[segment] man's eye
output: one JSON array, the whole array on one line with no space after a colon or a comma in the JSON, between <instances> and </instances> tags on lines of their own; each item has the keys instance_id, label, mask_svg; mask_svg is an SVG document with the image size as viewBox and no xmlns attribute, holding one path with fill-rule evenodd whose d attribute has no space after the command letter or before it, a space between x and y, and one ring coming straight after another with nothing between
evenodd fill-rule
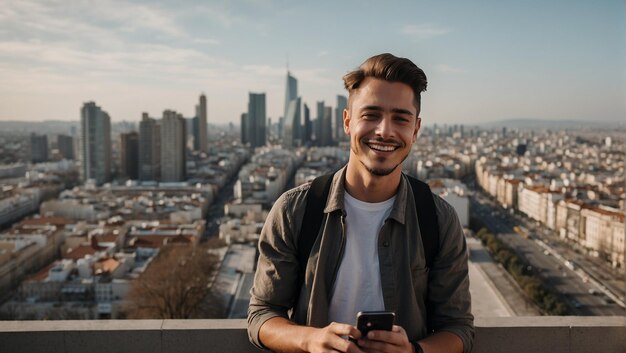
<instances>
[{"instance_id":1,"label":"man's eye","mask_svg":"<svg viewBox=\"0 0 626 353\"><path fill-rule=\"evenodd\" d=\"M363 116L364 119L371 120L378 118L378 114L372 113L364 113Z\"/></svg>"},{"instance_id":2,"label":"man's eye","mask_svg":"<svg viewBox=\"0 0 626 353\"><path fill-rule=\"evenodd\" d=\"M396 117L395 120L400 123L408 123L410 120L408 118L404 117L399 116L401 117Z\"/></svg>"}]
</instances>

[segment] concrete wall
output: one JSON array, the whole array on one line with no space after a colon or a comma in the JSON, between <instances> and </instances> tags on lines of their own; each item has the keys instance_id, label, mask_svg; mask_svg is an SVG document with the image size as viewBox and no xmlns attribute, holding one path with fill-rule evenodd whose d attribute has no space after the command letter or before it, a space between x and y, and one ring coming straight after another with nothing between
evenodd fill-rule
<instances>
[{"instance_id":1,"label":"concrete wall","mask_svg":"<svg viewBox=\"0 0 626 353\"><path fill-rule=\"evenodd\" d=\"M10 353L34 352L63 353L77 352L104 353L118 352L147 353L236 352L247 353L260 352L248 342L245 320L110 320L103 321L0 321L0 351ZM477 318L474 353L529 353L581 353L586 352L623 353L626 346L626 319L622 317L515 317L511 318Z\"/></svg>"}]
</instances>

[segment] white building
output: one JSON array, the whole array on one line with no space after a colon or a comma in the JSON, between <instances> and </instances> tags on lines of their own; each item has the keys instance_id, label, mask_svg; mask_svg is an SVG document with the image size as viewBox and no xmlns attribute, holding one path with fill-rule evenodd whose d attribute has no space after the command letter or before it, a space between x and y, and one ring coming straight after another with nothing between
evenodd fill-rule
<instances>
[{"instance_id":1,"label":"white building","mask_svg":"<svg viewBox=\"0 0 626 353\"><path fill-rule=\"evenodd\" d=\"M469 198L467 195L467 190L464 184L457 180L451 179L433 179L428 181L428 183L433 193L440 196L452 206L456 212L463 227L469 227Z\"/></svg>"}]
</instances>

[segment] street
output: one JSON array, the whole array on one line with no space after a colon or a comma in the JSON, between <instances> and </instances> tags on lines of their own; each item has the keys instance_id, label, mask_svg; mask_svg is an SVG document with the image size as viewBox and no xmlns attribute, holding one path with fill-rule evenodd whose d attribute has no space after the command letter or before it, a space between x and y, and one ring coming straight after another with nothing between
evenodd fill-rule
<instances>
[{"instance_id":1,"label":"street","mask_svg":"<svg viewBox=\"0 0 626 353\"><path fill-rule=\"evenodd\" d=\"M481 220L493 234L527 261L532 267L533 272L539 275L547 286L561 293L570 307L571 313L575 315L623 315L625 310L615 302L621 299L613 293L609 292L607 297L607 283L614 289L619 283L619 278L615 278L611 271L602 271L602 276L594 276L598 281L590 280L587 270L599 272L598 265L580 254L576 254L570 246L548 236L547 232L537 231L537 227L533 222L516 217L505 211L491 199L477 192L471 199L471 208L472 216ZM528 229L529 236L526 238L514 231L514 227L520 225ZM621 283L623 288L623 277Z\"/></svg>"}]
</instances>

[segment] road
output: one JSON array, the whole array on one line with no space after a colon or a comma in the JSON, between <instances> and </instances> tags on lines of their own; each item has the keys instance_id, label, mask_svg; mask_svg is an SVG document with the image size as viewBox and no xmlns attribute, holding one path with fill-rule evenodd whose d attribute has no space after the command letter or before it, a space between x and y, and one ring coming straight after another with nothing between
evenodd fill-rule
<instances>
[{"instance_id":1,"label":"road","mask_svg":"<svg viewBox=\"0 0 626 353\"><path fill-rule=\"evenodd\" d=\"M609 297L602 292L602 284L589 280L588 276L574 263L583 264L588 262L569 256L569 252L575 252L570 248L563 250L567 245L550 239L531 222L519 219L500 208L494 201L480 193L476 192L471 199L472 216L481 220L487 227L494 234L520 256L526 259L536 274L540 276L548 286L560 292L571 308L571 313L575 315L623 315L624 309L618 305ZM530 236L525 238L514 232L513 227L519 224L529 229Z\"/></svg>"},{"instance_id":2,"label":"road","mask_svg":"<svg viewBox=\"0 0 626 353\"><path fill-rule=\"evenodd\" d=\"M238 178L238 170L233 176L221 189L218 193L215 199L211 204L207 212L205 230L201 241L206 241L209 237L218 236L219 234L219 224L220 220L224 215L224 204L227 202L232 200L234 196L234 185Z\"/></svg>"}]
</instances>

